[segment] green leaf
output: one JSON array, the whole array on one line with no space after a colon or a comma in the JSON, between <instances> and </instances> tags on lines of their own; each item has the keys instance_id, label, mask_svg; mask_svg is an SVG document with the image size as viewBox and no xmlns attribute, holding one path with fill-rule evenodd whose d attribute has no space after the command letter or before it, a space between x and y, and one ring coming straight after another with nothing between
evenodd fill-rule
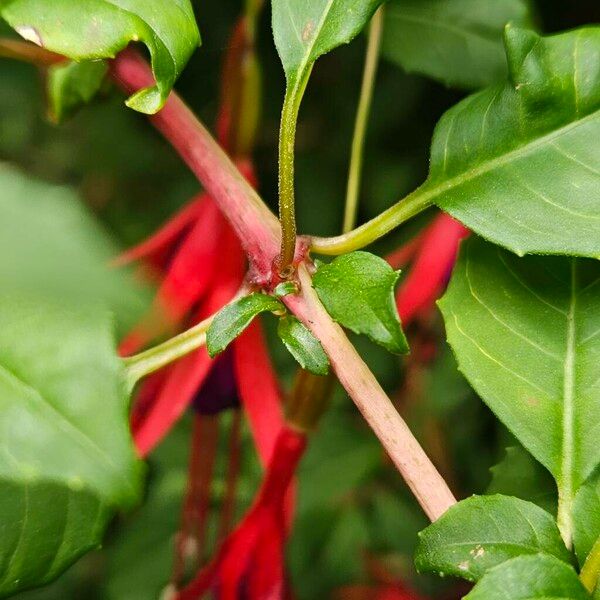
<instances>
[{"instance_id":1,"label":"green leaf","mask_svg":"<svg viewBox=\"0 0 600 600\"><path fill-rule=\"evenodd\" d=\"M8 293L0 295L0 428L2 435L0 470L0 521L3 527L0 542L0 596L50 581L88 549L99 545L110 509L130 507L140 499L142 466L136 459L129 430L128 407L123 367L115 352L110 319L103 310L79 309L67 303L52 303L36 297Z\"/></svg>"},{"instance_id":2,"label":"green leaf","mask_svg":"<svg viewBox=\"0 0 600 600\"><path fill-rule=\"evenodd\" d=\"M521 445L506 448L506 454L502 461L491 468L492 479L486 491L487 494L500 494L517 497L536 504L551 514L556 515L557 507L557 492L556 485L550 473L527 452Z\"/></svg>"},{"instance_id":3,"label":"green leaf","mask_svg":"<svg viewBox=\"0 0 600 600\"><path fill-rule=\"evenodd\" d=\"M596 470L584 484L580 488L575 498L573 509L573 514L574 526L573 537L575 549L580 565L583 565L589 553L596 542L600 537L600 471Z\"/></svg>"},{"instance_id":4,"label":"green leaf","mask_svg":"<svg viewBox=\"0 0 600 600\"><path fill-rule=\"evenodd\" d=\"M480 235L519 254L534 253L563 254L600 257L600 153L597 149L600 132L600 71L596 67L600 57L600 27L590 27L546 38L522 29L508 28L505 35L510 74L509 81L469 97L448 111L439 122L434 135L429 179L416 194L432 201Z\"/></svg>"},{"instance_id":5,"label":"green leaf","mask_svg":"<svg viewBox=\"0 0 600 600\"><path fill-rule=\"evenodd\" d=\"M559 499L566 512L558 517L564 534L569 535L568 513L576 491L600 461L600 446L597 442L597 424L600 420L600 381L597 368L600 351L600 261L562 257L519 257L478 239L471 239L464 245L448 291L440 303L446 325L448 339L457 357L459 367L481 397L520 441L552 474L558 483Z\"/></svg>"},{"instance_id":6,"label":"green leaf","mask_svg":"<svg viewBox=\"0 0 600 600\"><path fill-rule=\"evenodd\" d=\"M207 348L209 355L213 357L221 352L237 337L246 329L257 315L264 312L274 312L285 311L285 307L277 298L259 293L252 293L229 304L218 312L207 332Z\"/></svg>"},{"instance_id":7,"label":"green leaf","mask_svg":"<svg viewBox=\"0 0 600 600\"><path fill-rule=\"evenodd\" d=\"M16 291L86 306L104 304L115 314L119 331L125 332L136 323L146 309L149 298L148 289L139 284L128 271L109 268L109 263L120 250L84 207L70 188L50 185L27 177L21 173L0 163L0 279L3 291Z\"/></svg>"},{"instance_id":8,"label":"green leaf","mask_svg":"<svg viewBox=\"0 0 600 600\"><path fill-rule=\"evenodd\" d=\"M318 339L296 318L288 315L281 318L278 325L278 334L281 339L289 351L294 357L303 369L305 369L317 375L327 375L329 371L329 360L322 347Z\"/></svg>"},{"instance_id":9,"label":"green leaf","mask_svg":"<svg viewBox=\"0 0 600 600\"><path fill-rule=\"evenodd\" d=\"M314 275L313 285L325 307L334 320L358 334L364 334L393 353L407 353L409 348L401 326L394 297L394 288L399 276L399 272L395 272L386 261L370 253L358 251L337 258L328 264L322 264Z\"/></svg>"},{"instance_id":10,"label":"green leaf","mask_svg":"<svg viewBox=\"0 0 600 600\"><path fill-rule=\"evenodd\" d=\"M197 46L200 38L190 0L117 0L79 0L75 3L71 0L13 0L0 3L0 15L23 37L47 49L77 60L112 58L132 41L142 41L148 48L152 58L152 66L156 81L156 86L138 91L127 102L131 108L149 114L155 113L163 106L174 83Z\"/></svg>"},{"instance_id":11,"label":"green leaf","mask_svg":"<svg viewBox=\"0 0 600 600\"><path fill-rule=\"evenodd\" d=\"M316 0L297 2L290 0L272 0L272 23L275 43L282 62L289 86L303 80L315 61L322 55L343 44L350 42L366 25L382 0Z\"/></svg>"},{"instance_id":12,"label":"green leaf","mask_svg":"<svg viewBox=\"0 0 600 600\"><path fill-rule=\"evenodd\" d=\"M502 36L505 25L510 22L514 25L527 26L531 24L528 0L391 0L386 6L384 35L382 43L382 55L408 71L424 74L451 86L470 88L479 88L499 81L507 74L506 58L502 42Z\"/></svg>"},{"instance_id":13,"label":"green leaf","mask_svg":"<svg viewBox=\"0 0 600 600\"><path fill-rule=\"evenodd\" d=\"M438 520L421 532L415 560L419 572L437 572L476 581L483 577L492 568L519 555L543 553L553 555L562 561L570 562L570 555L561 538L560 533L552 516L534 504L512 497L496 495L492 496L474 496L453 506Z\"/></svg>"},{"instance_id":14,"label":"green leaf","mask_svg":"<svg viewBox=\"0 0 600 600\"><path fill-rule=\"evenodd\" d=\"M53 65L48 72L48 92L51 118L59 123L70 116L83 105L91 101L100 89L107 71L107 64L103 61L86 61L79 63L71 61L64 64Z\"/></svg>"},{"instance_id":15,"label":"green leaf","mask_svg":"<svg viewBox=\"0 0 600 600\"><path fill-rule=\"evenodd\" d=\"M589 596L572 567L551 556L540 554L538 555L517 557L495 568L486 575L465 598L465 600L535 600L590 600Z\"/></svg>"}]
</instances>

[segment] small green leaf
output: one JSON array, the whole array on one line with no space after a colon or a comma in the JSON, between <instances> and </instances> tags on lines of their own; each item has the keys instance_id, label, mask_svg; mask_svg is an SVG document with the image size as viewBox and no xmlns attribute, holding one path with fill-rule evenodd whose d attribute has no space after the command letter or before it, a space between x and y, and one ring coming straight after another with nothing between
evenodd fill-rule
<instances>
[{"instance_id":1,"label":"small green leaf","mask_svg":"<svg viewBox=\"0 0 600 600\"><path fill-rule=\"evenodd\" d=\"M580 565L583 566L588 555L595 543L600 537L600 471L596 470L590 477L581 487L576 495L573 507L573 516L574 524L573 537L575 549Z\"/></svg>"},{"instance_id":2,"label":"small green leaf","mask_svg":"<svg viewBox=\"0 0 600 600\"><path fill-rule=\"evenodd\" d=\"M358 251L337 258L329 264L323 265L316 272L313 279L313 285L325 307L335 321L359 334L364 334L393 353L405 353L409 350L407 342L401 327L394 296L394 288L399 276L384 260L370 253Z\"/></svg>"},{"instance_id":3,"label":"small green leaf","mask_svg":"<svg viewBox=\"0 0 600 600\"><path fill-rule=\"evenodd\" d=\"M56 303L37 296L3 293L0 297L0 428L2 435L0 470L0 521L3 527L0 542L0 592L2 596L46 582L54 578L84 552L98 545L110 514L115 508L129 508L140 500L142 465L136 458L129 429L124 367L115 352L111 319L102 309L79 308L68 302Z\"/></svg>"},{"instance_id":4,"label":"small green leaf","mask_svg":"<svg viewBox=\"0 0 600 600\"><path fill-rule=\"evenodd\" d=\"M107 64L103 61L84 61L79 63L71 61L64 64L53 65L48 72L48 92L51 118L59 123L70 116L83 105L91 101L100 89L107 71Z\"/></svg>"},{"instance_id":5,"label":"small green leaf","mask_svg":"<svg viewBox=\"0 0 600 600\"><path fill-rule=\"evenodd\" d=\"M316 0L297 2L290 0L272 0L272 23L275 42L290 87L294 82L303 80L305 75L317 58L337 47L352 40L366 25L382 0Z\"/></svg>"},{"instance_id":6,"label":"small green leaf","mask_svg":"<svg viewBox=\"0 0 600 600\"><path fill-rule=\"evenodd\" d=\"M590 596L581 583L576 573L572 567L552 556L539 554L528 556L521 556L508 561L490 571L463 600L532 600L590 600Z\"/></svg>"},{"instance_id":7,"label":"small green leaf","mask_svg":"<svg viewBox=\"0 0 600 600\"><path fill-rule=\"evenodd\" d=\"M480 239L473 238L464 243L448 291L439 304L443 314L449 342L455 353L461 370L481 397L531 454L551 472L557 482L563 511L559 508L559 522L566 537L571 535L570 512L575 493L600 462L597 424L600 420L600 389L598 377L598 358L600 349L600 261L565 257L531 256L520 258Z\"/></svg>"},{"instance_id":8,"label":"small green leaf","mask_svg":"<svg viewBox=\"0 0 600 600\"><path fill-rule=\"evenodd\" d=\"M476 581L483 577L492 568L518 555L543 553L550 554L565 562L570 562L570 554L563 542L556 524L552 516L534 504L512 497L496 495L492 496L475 496L461 502L451 508L438 520L421 532L415 560L419 572L437 572Z\"/></svg>"},{"instance_id":9,"label":"small green leaf","mask_svg":"<svg viewBox=\"0 0 600 600\"><path fill-rule=\"evenodd\" d=\"M492 479L486 491L487 494L499 494L516 497L536 504L551 514L556 515L557 507L557 490L556 485L550 473L521 446L507 447L504 459L491 468Z\"/></svg>"},{"instance_id":10,"label":"small green leaf","mask_svg":"<svg viewBox=\"0 0 600 600\"><path fill-rule=\"evenodd\" d=\"M264 312L273 312L286 311L284 306L277 298L259 293L253 293L231 303L218 312L207 332L207 348L209 355L213 357L221 352L237 337L246 329L257 315Z\"/></svg>"},{"instance_id":11,"label":"small green leaf","mask_svg":"<svg viewBox=\"0 0 600 600\"><path fill-rule=\"evenodd\" d=\"M281 318L278 325L278 334L281 339L289 351L294 357L303 369L305 369L317 375L327 375L329 371L329 361L318 339L296 318L288 315Z\"/></svg>"},{"instance_id":12,"label":"small green leaf","mask_svg":"<svg viewBox=\"0 0 600 600\"><path fill-rule=\"evenodd\" d=\"M117 3L109 0L13 0L0 3L0 14L22 37L43 47L77 61L92 59L112 58L132 41L141 41L147 46L151 54L153 71L156 79L156 86L138 91L128 101L128 105L136 110L150 114L156 113L163 106L174 83L197 46L200 39L192 7L189 0L121 0Z\"/></svg>"},{"instance_id":13,"label":"small green leaf","mask_svg":"<svg viewBox=\"0 0 600 600\"><path fill-rule=\"evenodd\" d=\"M529 2L525 0L392 0L386 4L384 37L382 43L382 55L403 67L406 71L424 74L451 86L470 88L478 88L500 81L507 73L507 65L502 39L504 28L507 23L519 26L529 26L531 22Z\"/></svg>"}]
</instances>

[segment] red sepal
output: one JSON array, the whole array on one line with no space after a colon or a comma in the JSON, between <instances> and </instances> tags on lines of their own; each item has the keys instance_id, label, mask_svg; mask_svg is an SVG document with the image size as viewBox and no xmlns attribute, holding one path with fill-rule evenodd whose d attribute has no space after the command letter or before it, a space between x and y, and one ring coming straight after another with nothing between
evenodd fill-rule
<instances>
[{"instance_id":1,"label":"red sepal","mask_svg":"<svg viewBox=\"0 0 600 600\"><path fill-rule=\"evenodd\" d=\"M438 297L445 286L452 267L455 261L460 240L470 232L461 224L445 214L440 214L427 229L424 234L419 251L409 274L400 287L396 295L398 309L403 325L407 325L419 312L429 308Z\"/></svg>"}]
</instances>

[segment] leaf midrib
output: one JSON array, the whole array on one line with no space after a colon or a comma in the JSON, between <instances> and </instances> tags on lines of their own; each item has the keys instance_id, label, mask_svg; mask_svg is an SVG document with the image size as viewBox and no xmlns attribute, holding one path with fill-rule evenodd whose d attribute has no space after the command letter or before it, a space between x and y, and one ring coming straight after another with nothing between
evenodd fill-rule
<instances>
[{"instance_id":1,"label":"leaf midrib","mask_svg":"<svg viewBox=\"0 0 600 600\"><path fill-rule=\"evenodd\" d=\"M600 115L600 108L585 117L572 122L511 151L484 162L479 166L467 170L441 182L436 182L428 179L416 193L425 201L433 201L441 195L455 188L470 182L475 179L490 172L494 169L505 166L533 152L537 149L571 131L592 121Z\"/></svg>"},{"instance_id":2,"label":"leaf midrib","mask_svg":"<svg viewBox=\"0 0 600 600\"><path fill-rule=\"evenodd\" d=\"M310 44L306 46L302 43L302 37L300 37L301 46L305 49L304 56L299 65L293 77L297 80L302 80L302 75L306 69L309 63L309 58L319 37L325 21L333 5L336 0L329 0L322 14L314 35ZM292 17L291 22L296 32L298 32L294 19ZM289 0L285 0L288 7L288 13L293 14L289 10Z\"/></svg>"},{"instance_id":3,"label":"leaf midrib","mask_svg":"<svg viewBox=\"0 0 600 600\"><path fill-rule=\"evenodd\" d=\"M127 477L121 473L118 467L107 453L88 435L74 424L62 413L34 387L4 365L0 363L0 373L4 372L12 380L27 391L32 399L37 398L41 403L49 408L52 414L56 415L58 419L66 424L68 428L65 434L70 431L75 433L70 435L73 439L78 441L80 446L86 447L102 460L109 469L109 473L115 474L124 482L125 488L129 490L129 494L133 492L131 484Z\"/></svg>"}]
</instances>

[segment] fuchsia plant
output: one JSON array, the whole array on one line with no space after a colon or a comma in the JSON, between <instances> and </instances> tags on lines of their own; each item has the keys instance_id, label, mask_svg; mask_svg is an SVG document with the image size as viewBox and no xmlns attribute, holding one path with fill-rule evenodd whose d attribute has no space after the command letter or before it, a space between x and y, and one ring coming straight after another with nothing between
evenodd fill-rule
<instances>
[{"instance_id":1,"label":"fuchsia plant","mask_svg":"<svg viewBox=\"0 0 600 600\"><path fill-rule=\"evenodd\" d=\"M6 434L6 480L24 490L26 518L10 523L18 507L12 497L6 500L6 542L0 542L4 570L0 594L7 595L51 580L100 539L112 512L138 503L141 487L139 458L149 456L187 410L194 412L188 477L169 593L182 600L204 597L266 599L291 597L284 552L294 521L297 468L329 404L333 382L340 381L432 524L421 533L415 557L418 570L458 576L474 584L466 599L600 598L600 507L598 490L600 397L598 358L600 354L600 164L597 149L600 118L600 29L591 27L545 37L532 30L524 2L502 2L500 24L492 6L479 17L500 33L507 21L518 21L504 30L505 59L471 57L474 81L451 65L465 52L442 37L447 51L436 58L404 24L456 19L456 1L411 2L371 0L271 1L273 34L287 80L279 140L279 218L262 201L252 156L259 121L260 77L255 46L261 0L249 0L233 32L224 70L216 139L171 88L200 39L189 1L126 0L122 9L101 0L86 7L64 0L43 3L21 0L0 4L0 16L27 41L1 40L1 53L46 67L55 116L94 95L106 75L128 95L127 105L145 114L205 188L153 236L115 259L113 268L136 263L140 275L159 284L151 309L114 350L106 316L11 295L0 301L1 409L26 431L41 422L39 435ZM366 336L396 355L410 351L403 329L432 316L442 293L440 308L460 370L509 431L556 480L557 515L513 494L477 496L458 501L344 331ZM380 48L404 66L440 78L440 61L447 83L482 88L443 115L434 135L429 176L422 186L372 220L355 227L365 135ZM367 53L352 150L344 232L330 239L296 233L294 161L297 120L315 62L323 55L356 37L370 22ZM227 498L214 555L203 562L219 414L242 405L265 475L249 509L236 526L231 522L239 467L240 423L236 416L231 430ZM299 365L291 391L277 379L258 314L277 319L277 334ZM427 210L433 214L420 233L383 259L362 249ZM62 541L46 557L37 552L44 504L60 497L44 527L63 525ZM54 354L32 350L22 322L55 331ZM408 599L419 597L401 582L385 582L368 597ZM106 404L106 430L90 431L87 420ZM142 42L150 52L150 65L130 43ZM83 405L72 400L73 389L85 390ZM133 398L130 416L124 417L129 396ZM396 290L400 268L407 270Z\"/></svg>"}]
</instances>

